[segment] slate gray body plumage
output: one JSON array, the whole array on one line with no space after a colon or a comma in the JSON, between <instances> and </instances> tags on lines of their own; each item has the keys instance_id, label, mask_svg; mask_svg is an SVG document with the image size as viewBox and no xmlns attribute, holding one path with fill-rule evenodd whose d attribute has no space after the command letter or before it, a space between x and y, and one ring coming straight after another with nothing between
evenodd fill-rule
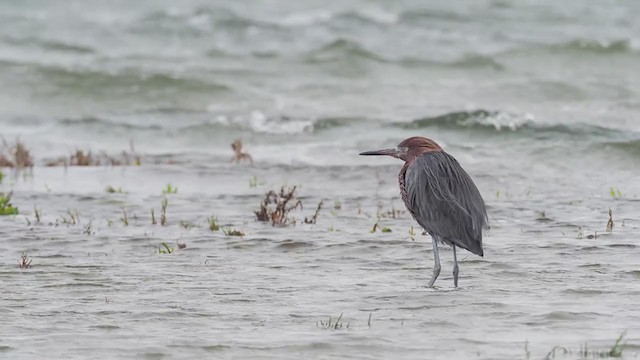
<instances>
[{"instance_id":1,"label":"slate gray body plumage","mask_svg":"<svg viewBox=\"0 0 640 360\"><path fill-rule=\"evenodd\" d=\"M429 287L432 287L440 272L440 264L437 243L441 242L452 246L454 259L454 287L458 282L458 269L456 247L460 247L480 256L484 255L482 244L482 232L488 223L485 205L480 193L470 177L453 156L443 151L441 147L430 139L419 137L412 137L401 142L396 149L390 149L364 152L360 155L388 155L406 161L399 174L399 182L402 199L412 216L432 237L435 265Z\"/></svg>"},{"instance_id":2,"label":"slate gray body plumage","mask_svg":"<svg viewBox=\"0 0 640 360\"><path fill-rule=\"evenodd\" d=\"M475 254L483 256L482 241L482 229L486 226L487 216L484 202L477 188L469 176L452 156L443 151L426 152L417 157L403 168L400 175L405 177L404 188L400 191L408 195L404 196L405 204L417 222L430 234L437 237L445 243L463 248Z\"/></svg>"}]
</instances>

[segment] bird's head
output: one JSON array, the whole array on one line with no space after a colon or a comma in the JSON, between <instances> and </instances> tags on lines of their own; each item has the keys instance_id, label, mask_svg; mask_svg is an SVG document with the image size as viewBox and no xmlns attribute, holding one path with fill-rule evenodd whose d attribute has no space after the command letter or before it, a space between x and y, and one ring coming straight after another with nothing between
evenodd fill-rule
<instances>
[{"instance_id":1,"label":"bird's head","mask_svg":"<svg viewBox=\"0 0 640 360\"><path fill-rule=\"evenodd\" d=\"M442 148L432 140L424 137L411 137L401 142L396 148L362 152L358 155L385 155L394 157L402 160L408 162L425 153L435 151L442 151Z\"/></svg>"}]
</instances>

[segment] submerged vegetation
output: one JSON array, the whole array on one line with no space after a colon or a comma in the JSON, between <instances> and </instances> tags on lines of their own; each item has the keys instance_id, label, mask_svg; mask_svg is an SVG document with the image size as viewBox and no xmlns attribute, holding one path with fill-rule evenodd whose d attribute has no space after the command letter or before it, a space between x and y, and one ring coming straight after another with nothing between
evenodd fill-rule
<instances>
[{"instance_id":1,"label":"submerged vegetation","mask_svg":"<svg viewBox=\"0 0 640 360\"><path fill-rule=\"evenodd\" d=\"M283 186L278 193L272 190L266 193L264 198L260 205L260 209L254 212L258 221L271 222L273 226L278 225L286 225L296 221L288 215L290 212L298 207L302 208L302 202L296 198L295 194L296 186L290 188L286 188Z\"/></svg>"},{"instance_id":2,"label":"submerged vegetation","mask_svg":"<svg viewBox=\"0 0 640 360\"><path fill-rule=\"evenodd\" d=\"M610 207L608 212L609 218L606 225L606 231L608 232L612 232L615 224L614 223L612 215L612 210Z\"/></svg>"},{"instance_id":3,"label":"submerged vegetation","mask_svg":"<svg viewBox=\"0 0 640 360\"><path fill-rule=\"evenodd\" d=\"M17 138L14 144L9 144L2 136L2 149L0 149L0 167L6 167L19 169L30 168L34 165L32 156L30 152L22 142Z\"/></svg>"},{"instance_id":4,"label":"submerged vegetation","mask_svg":"<svg viewBox=\"0 0 640 360\"><path fill-rule=\"evenodd\" d=\"M212 216L207 219L208 220L209 228L212 231L217 231L221 228L220 227L218 223L218 218L214 216Z\"/></svg>"},{"instance_id":5,"label":"submerged vegetation","mask_svg":"<svg viewBox=\"0 0 640 360\"><path fill-rule=\"evenodd\" d=\"M102 152L95 154L90 150L76 149L74 153L66 157L61 157L45 160L45 166L53 167L60 166L68 167L69 166L99 166L103 165L120 166L129 166L134 165L138 166L142 163L140 155L135 150L133 141L130 141L130 151L123 151L118 155L112 155Z\"/></svg>"},{"instance_id":6,"label":"submerged vegetation","mask_svg":"<svg viewBox=\"0 0 640 360\"><path fill-rule=\"evenodd\" d=\"M558 355L564 358L568 355L578 355L580 359L589 359L612 358L622 358L624 349L626 343L622 343L626 333L624 330L609 350L597 350L589 347L588 342L581 345L577 352L562 346L556 346L545 356L545 360L555 359Z\"/></svg>"},{"instance_id":7,"label":"submerged vegetation","mask_svg":"<svg viewBox=\"0 0 640 360\"><path fill-rule=\"evenodd\" d=\"M169 194L175 194L178 192L178 188L173 186L171 183L168 183L162 191L162 194L166 195Z\"/></svg>"},{"instance_id":8,"label":"submerged vegetation","mask_svg":"<svg viewBox=\"0 0 640 360\"><path fill-rule=\"evenodd\" d=\"M174 252L174 248L169 246L166 242L163 242L161 243L162 247L160 247L158 251L159 251L160 254L170 254Z\"/></svg>"},{"instance_id":9,"label":"submerged vegetation","mask_svg":"<svg viewBox=\"0 0 640 360\"><path fill-rule=\"evenodd\" d=\"M32 259L29 259L27 255L24 252L21 256L21 258L18 262L20 270L21 269L31 268Z\"/></svg>"},{"instance_id":10,"label":"submerged vegetation","mask_svg":"<svg viewBox=\"0 0 640 360\"><path fill-rule=\"evenodd\" d=\"M231 147L234 153L234 155L231 161L238 163L244 160L249 161L247 162L253 163L253 159L251 155L247 153L242 151L242 149L243 145L241 140L240 139L236 139L231 145Z\"/></svg>"},{"instance_id":11,"label":"submerged vegetation","mask_svg":"<svg viewBox=\"0 0 640 360\"><path fill-rule=\"evenodd\" d=\"M257 220L264 222L271 222L272 226L282 226L291 224L296 225L296 219L290 215L290 212L296 209L303 209L302 201L298 199L295 193L298 186L288 188L282 186L279 192L271 190L265 194L265 198L261 202L259 210L254 211ZM317 206L315 213L312 216L304 218L304 222L308 224L315 224L317 220L320 211L323 205L322 199Z\"/></svg>"},{"instance_id":12,"label":"submerged vegetation","mask_svg":"<svg viewBox=\"0 0 640 360\"><path fill-rule=\"evenodd\" d=\"M223 231L226 236L237 236L241 237L245 235L245 233L239 230L235 229L231 227L226 227L222 229L224 230Z\"/></svg>"},{"instance_id":13,"label":"submerged vegetation","mask_svg":"<svg viewBox=\"0 0 640 360\"><path fill-rule=\"evenodd\" d=\"M375 233L378 229L383 233L389 233L393 231L390 228L386 227L381 227L378 222L376 222L370 232L373 233Z\"/></svg>"},{"instance_id":14,"label":"submerged vegetation","mask_svg":"<svg viewBox=\"0 0 640 360\"><path fill-rule=\"evenodd\" d=\"M316 323L316 326L321 328L335 330L345 328L349 328L350 322L346 323L346 326L342 321L343 313L341 313L339 317L338 317L334 322L332 317L331 317L326 321L321 320Z\"/></svg>"},{"instance_id":15,"label":"submerged vegetation","mask_svg":"<svg viewBox=\"0 0 640 360\"><path fill-rule=\"evenodd\" d=\"M12 192L6 193L1 193L0 191L0 216L7 215L17 215L19 211L17 207L14 207L11 203Z\"/></svg>"},{"instance_id":16,"label":"submerged vegetation","mask_svg":"<svg viewBox=\"0 0 640 360\"><path fill-rule=\"evenodd\" d=\"M113 186L109 185L108 185L105 190L108 193L126 193L121 187L119 188L114 188Z\"/></svg>"}]
</instances>

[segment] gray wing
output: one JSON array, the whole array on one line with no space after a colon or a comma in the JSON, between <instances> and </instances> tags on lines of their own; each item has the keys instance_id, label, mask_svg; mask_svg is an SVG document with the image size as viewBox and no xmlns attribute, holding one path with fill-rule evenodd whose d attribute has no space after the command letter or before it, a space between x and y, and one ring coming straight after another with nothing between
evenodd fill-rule
<instances>
[{"instance_id":1,"label":"gray wing","mask_svg":"<svg viewBox=\"0 0 640 360\"><path fill-rule=\"evenodd\" d=\"M469 176L452 156L443 151L426 153L416 158L406 171L405 180L408 198L413 216L424 229L430 234L480 256L483 256L482 243L482 229L486 227L487 221L487 216L484 202L477 188Z\"/></svg>"}]
</instances>

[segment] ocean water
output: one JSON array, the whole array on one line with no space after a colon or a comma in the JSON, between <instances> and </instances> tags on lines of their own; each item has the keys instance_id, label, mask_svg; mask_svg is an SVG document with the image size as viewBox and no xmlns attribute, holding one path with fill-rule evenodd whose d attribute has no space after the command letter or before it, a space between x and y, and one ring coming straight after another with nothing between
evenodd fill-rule
<instances>
[{"instance_id":1,"label":"ocean water","mask_svg":"<svg viewBox=\"0 0 640 360\"><path fill-rule=\"evenodd\" d=\"M20 215L0 216L0 359L204 358L513 359L574 358L608 351L624 332L624 358L636 358L640 352L640 180L640 4L633 1L462 1L446 3L413 1L265 1L261 2L185 1L7 1L0 2L0 133L10 144L18 137L31 151L36 166L28 173L4 169L0 192L11 191ZM442 272L434 290L426 288L433 264L431 241L405 211L389 218L388 212L403 209L397 185L398 160L358 157L360 151L390 147L416 134L434 139L470 173L487 203L491 229L485 234L483 258L460 250L460 287L453 289L451 249L441 246ZM266 191L294 185L304 208L293 211L297 224L279 228L255 221L255 213ZM141 158L141 166L47 167L45 163L81 149L116 155L129 150L132 142ZM230 143L240 137L255 163L233 164ZM167 196L167 225L151 224L151 209L159 220L164 188L170 183L179 190ZM245 237L231 237L207 227L212 215L224 226L244 231ZM31 269L19 269L17 262L24 252L33 260ZM304 224L321 200L323 204L316 224ZM610 209L615 225L612 232L605 231ZM376 222L392 232L370 232ZM341 327L326 327L340 316ZM163 255L163 242L175 252ZM108 185L124 192L107 193Z\"/></svg>"}]
</instances>

